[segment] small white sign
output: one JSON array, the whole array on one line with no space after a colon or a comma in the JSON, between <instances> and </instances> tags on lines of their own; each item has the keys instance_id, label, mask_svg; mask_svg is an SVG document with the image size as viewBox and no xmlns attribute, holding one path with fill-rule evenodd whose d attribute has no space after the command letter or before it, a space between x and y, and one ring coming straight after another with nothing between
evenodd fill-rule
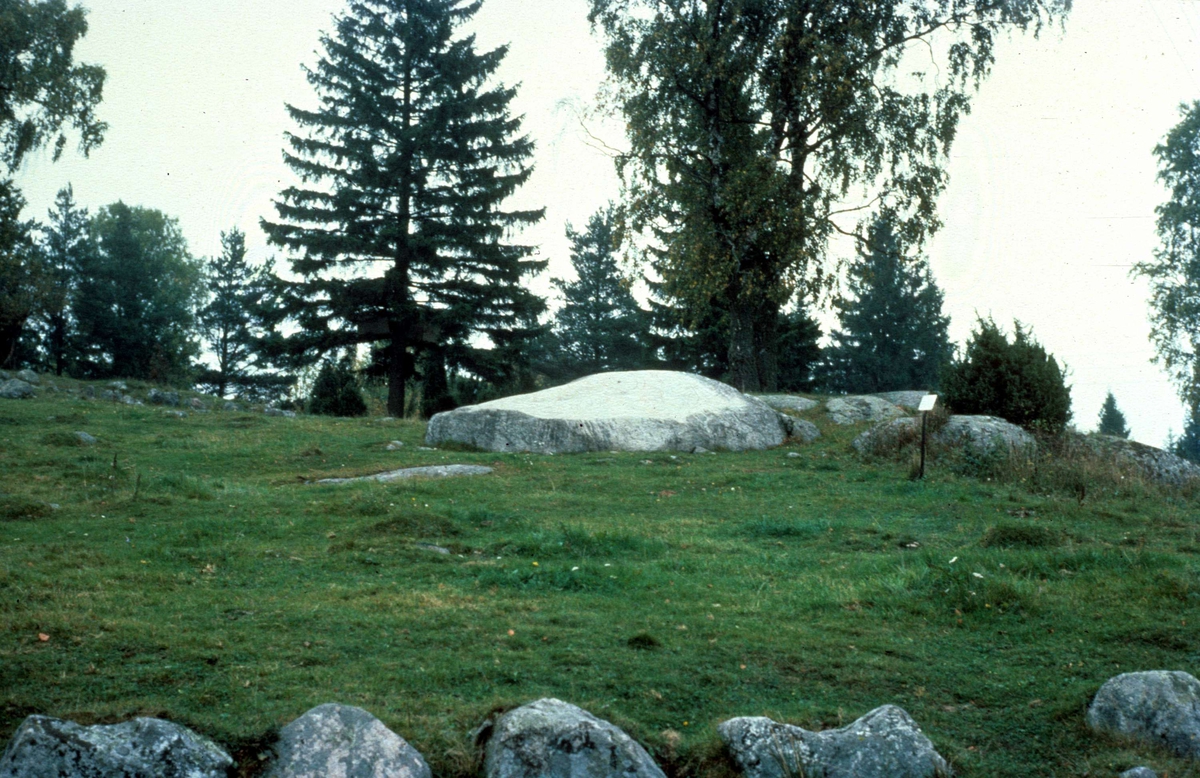
<instances>
[{"instance_id":1,"label":"small white sign","mask_svg":"<svg viewBox=\"0 0 1200 778\"><path fill-rule=\"evenodd\" d=\"M933 410L939 395L933 394L927 394L921 400L918 409L921 412L927 412Z\"/></svg>"}]
</instances>

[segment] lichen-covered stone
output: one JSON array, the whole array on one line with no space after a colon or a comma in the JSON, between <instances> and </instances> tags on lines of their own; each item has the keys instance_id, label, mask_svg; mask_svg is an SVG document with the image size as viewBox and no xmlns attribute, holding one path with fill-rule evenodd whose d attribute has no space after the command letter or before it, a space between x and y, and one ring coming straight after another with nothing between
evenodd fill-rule
<instances>
[{"instance_id":1,"label":"lichen-covered stone","mask_svg":"<svg viewBox=\"0 0 1200 778\"><path fill-rule=\"evenodd\" d=\"M728 720L718 726L718 732L744 778L795 778L802 775L830 778L931 778L951 775L950 768L912 718L900 707L885 704L845 727L821 732L814 732L761 717L745 717Z\"/></svg>"},{"instance_id":2,"label":"lichen-covered stone","mask_svg":"<svg viewBox=\"0 0 1200 778\"><path fill-rule=\"evenodd\" d=\"M27 399L36 396L36 391L32 385L22 380L13 378L0 383L0 398L11 399Z\"/></svg>"},{"instance_id":3,"label":"lichen-covered stone","mask_svg":"<svg viewBox=\"0 0 1200 778\"><path fill-rule=\"evenodd\" d=\"M826 402L826 408L833 422L840 425L847 425L863 423L878 423L906 415L902 409L887 401L875 396L847 396L832 398Z\"/></svg>"},{"instance_id":4,"label":"lichen-covered stone","mask_svg":"<svg viewBox=\"0 0 1200 778\"><path fill-rule=\"evenodd\" d=\"M545 698L510 711L496 722L485 748L484 778L666 778L642 746L617 727L576 706L556 699Z\"/></svg>"},{"instance_id":5,"label":"lichen-covered stone","mask_svg":"<svg viewBox=\"0 0 1200 778\"><path fill-rule=\"evenodd\" d=\"M949 420L934 436L937 443L943 446L953 448L966 448L982 454L1019 452L1032 450L1036 442L1032 435L1020 427L1001 418L981 415L952 415Z\"/></svg>"},{"instance_id":6,"label":"lichen-covered stone","mask_svg":"<svg viewBox=\"0 0 1200 778\"><path fill-rule=\"evenodd\" d=\"M168 405L174 407L180 405L180 396L178 392L170 391L162 391L156 388L152 388L146 397L151 404L162 405Z\"/></svg>"},{"instance_id":7,"label":"lichen-covered stone","mask_svg":"<svg viewBox=\"0 0 1200 778\"><path fill-rule=\"evenodd\" d=\"M799 419L780 413L780 419L786 431L788 437L798 439L806 443L812 442L821 436L820 429L809 420Z\"/></svg>"},{"instance_id":8,"label":"lichen-covered stone","mask_svg":"<svg viewBox=\"0 0 1200 778\"><path fill-rule=\"evenodd\" d=\"M32 385L38 386L41 381L39 375L31 369L22 369L16 373L16 378Z\"/></svg>"},{"instance_id":9,"label":"lichen-covered stone","mask_svg":"<svg viewBox=\"0 0 1200 778\"><path fill-rule=\"evenodd\" d=\"M213 742L177 724L154 718L139 718L119 724L84 727L75 723L35 714L27 718L17 730L0 760L0 778L225 778L233 760Z\"/></svg>"},{"instance_id":10,"label":"lichen-covered stone","mask_svg":"<svg viewBox=\"0 0 1200 778\"><path fill-rule=\"evenodd\" d=\"M795 395L783 394L768 394L766 395L757 395L757 398L772 408L780 411L789 410L797 412L806 412L820 405L818 401Z\"/></svg>"},{"instance_id":11,"label":"lichen-covered stone","mask_svg":"<svg viewBox=\"0 0 1200 778\"><path fill-rule=\"evenodd\" d=\"M263 778L430 778L430 769L420 753L370 713L360 708L330 703L312 709L280 730L279 738L274 748L275 756Z\"/></svg>"},{"instance_id":12,"label":"lichen-covered stone","mask_svg":"<svg viewBox=\"0 0 1200 778\"><path fill-rule=\"evenodd\" d=\"M427 426L426 443L430 445L452 442L500 452L566 453L592 451L674 451L763 449L781 445L786 434L778 413L759 400L719 382L689 373L650 370L595 374L561 386L534 393L509 397L434 415Z\"/></svg>"},{"instance_id":13,"label":"lichen-covered stone","mask_svg":"<svg viewBox=\"0 0 1200 778\"><path fill-rule=\"evenodd\" d=\"M1146 671L1121 674L1110 679L1100 688L1088 709L1087 722L1093 729L1134 738L1166 748L1179 757L1200 759L1200 681L1184 671Z\"/></svg>"}]
</instances>

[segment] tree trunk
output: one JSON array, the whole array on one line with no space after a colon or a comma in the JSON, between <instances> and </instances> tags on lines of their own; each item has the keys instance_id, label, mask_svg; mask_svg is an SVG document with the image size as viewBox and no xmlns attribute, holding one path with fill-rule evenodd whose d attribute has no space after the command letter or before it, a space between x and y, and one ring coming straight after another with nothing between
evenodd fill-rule
<instances>
[{"instance_id":1,"label":"tree trunk","mask_svg":"<svg viewBox=\"0 0 1200 778\"><path fill-rule=\"evenodd\" d=\"M779 337L778 326L779 314L778 305L769 300L764 300L758 307L758 314L755 318L754 333L756 364L761 391L774 392L778 390L778 345Z\"/></svg>"},{"instance_id":2,"label":"tree trunk","mask_svg":"<svg viewBox=\"0 0 1200 778\"><path fill-rule=\"evenodd\" d=\"M757 365L753 310L746 302L735 298L729 312L729 345L728 360L731 379L735 387L743 392L760 390L761 386Z\"/></svg>"}]
</instances>

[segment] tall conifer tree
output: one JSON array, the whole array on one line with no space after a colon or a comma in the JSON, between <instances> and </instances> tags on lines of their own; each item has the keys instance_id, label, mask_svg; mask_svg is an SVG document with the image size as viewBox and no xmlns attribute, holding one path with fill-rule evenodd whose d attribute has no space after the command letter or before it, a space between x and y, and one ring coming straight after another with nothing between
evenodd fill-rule
<instances>
[{"instance_id":1,"label":"tall conifer tree","mask_svg":"<svg viewBox=\"0 0 1200 778\"><path fill-rule=\"evenodd\" d=\"M942 314L943 294L935 283L924 259L906 257L893 216L885 213L868 226L866 243L848 270L848 295L835 302L839 313L840 329L832 333L832 344L826 352L825 370L829 387L835 391L865 393L910 389L928 389L937 387L940 371L953 358L953 348L948 337L948 318Z\"/></svg>"},{"instance_id":2,"label":"tall conifer tree","mask_svg":"<svg viewBox=\"0 0 1200 778\"><path fill-rule=\"evenodd\" d=\"M49 223L43 230L43 251L46 263L47 285L40 312L41 347L44 363L58 375L62 376L78 347L75 322L72 312L83 268L91 264L91 256L97 249L88 228L89 218L87 209L78 207L75 202L72 188L68 186L57 193L54 209L49 212Z\"/></svg>"},{"instance_id":3,"label":"tall conifer tree","mask_svg":"<svg viewBox=\"0 0 1200 778\"><path fill-rule=\"evenodd\" d=\"M1122 438L1128 438L1131 432L1127 425L1125 416L1118 408L1114 395L1110 391L1107 395L1102 407L1099 417L1098 432L1101 434L1114 436Z\"/></svg>"},{"instance_id":4,"label":"tall conifer tree","mask_svg":"<svg viewBox=\"0 0 1200 778\"><path fill-rule=\"evenodd\" d=\"M405 382L417 372L428 411L445 394L447 365L499 382L512 379L523 341L534 334L545 303L520 285L523 278L545 266L528 258L532 248L503 242L508 232L541 219L542 210L502 210L501 203L529 178L532 144L508 110L516 90L490 84L507 48L477 53L473 37L456 38L456 29L478 11L481 3L462 0L354 0L322 39L324 54L308 76L321 104L314 111L289 106L289 113L306 134L289 134L285 161L301 176L301 185L284 190L276 204L279 221L262 223L271 241L295 253L291 268L304 280L296 286L292 312L303 331L292 342L293 351L310 356L361 343L378 343L388 382L388 412L403 415ZM477 348L472 338L486 334L493 348Z\"/></svg>"}]
</instances>

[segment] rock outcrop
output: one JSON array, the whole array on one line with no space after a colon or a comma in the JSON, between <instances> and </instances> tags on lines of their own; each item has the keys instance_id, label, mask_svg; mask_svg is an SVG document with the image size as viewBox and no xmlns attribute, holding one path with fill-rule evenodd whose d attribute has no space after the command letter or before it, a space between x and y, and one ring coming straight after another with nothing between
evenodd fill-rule
<instances>
[{"instance_id":1,"label":"rock outcrop","mask_svg":"<svg viewBox=\"0 0 1200 778\"><path fill-rule=\"evenodd\" d=\"M547 697L504 714L494 725L485 747L484 778L666 778L644 748L615 726L574 705Z\"/></svg>"},{"instance_id":2,"label":"rock outcrop","mask_svg":"<svg viewBox=\"0 0 1200 778\"><path fill-rule=\"evenodd\" d=\"M1134 441L1106 435L1088 435L1085 440L1095 451L1113 459L1117 463L1131 467L1147 479L1162 484L1180 486L1190 481L1200 478L1200 466L1170 452Z\"/></svg>"},{"instance_id":3,"label":"rock outcrop","mask_svg":"<svg viewBox=\"0 0 1200 778\"><path fill-rule=\"evenodd\" d=\"M1179 757L1200 759L1200 681L1188 673L1180 671L1146 671L1121 674L1108 680L1096 694L1087 712L1087 723L1094 729L1133 738L1164 747Z\"/></svg>"},{"instance_id":4,"label":"rock outcrop","mask_svg":"<svg viewBox=\"0 0 1200 778\"><path fill-rule=\"evenodd\" d=\"M780 411L789 410L797 412L805 412L820 406L818 401L794 395L784 394L771 394L767 395L757 395L757 398L773 408Z\"/></svg>"},{"instance_id":5,"label":"rock outcrop","mask_svg":"<svg viewBox=\"0 0 1200 778\"><path fill-rule=\"evenodd\" d=\"M892 404L905 409L913 411L917 410L922 399L929 392L918 390L902 390L898 391L876 393L874 396L881 398Z\"/></svg>"},{"instance_id":6,"label":"rock outcrop","mask_svg":"<svg viewBox=\"0 0 1200 778\"><path fill-rule=\"evenodd\" d=\"M782 444L786 431L778 413L760 400L745 395L724 384L697 375L665 371L636 371L596 374L559 387L470 406L435 415L428 424L426 443L430 445L453 442L499 452L571 453L589 451L675 451L764 449Z\"/></svg>"},{"instance_id":7,"label":"rock outcrop","mask_svg":"<svg viewBox=\"0 0 1200 778\"><path fill-rule=\"evenodd\" d=\"M263 778L327 778L331 776L344 776L348 778L430 778L431 772L422 755L370 713L360 708L331 703L318 706L281 729L274 748L275 756Z\"/></svg>"},{"instance_id":8,"label":"rock outcrop","mask_svg":"<svg viewBox=\"0 0 1200 778\"><path fill-rule=\"evenodd\" d=\"M997 417L977 415L952 415L949 420L935 435L936 442L942 446L972 449L979 453L990 453L996 451L1011 452L1028 450L1035 446L1036 442L1033 436L1020 427Z\"/></svg>"},{"instance_id":9,"label":"rock outcrop","mask_svg":"<svg viewBox=\"0 0 1200 778\"><path fill-rule=\"evenodd\" d=\"M32 385L22 380L13 378L0 383L0 398L9 399L27 399L36 396L36 391Z\"/></svg>"},{"instance_id":10,"label":"rock outcrop","mask_svg":"<svg viewBox=\"0 0 1200 778\"><path fill-rule=\"evenodd\" d=\"M174 391L163 391L156 388L151 388L147 396L147 400L152 404L159 405L166 405L174 407L179 406L181 402L179 393Z\"/></svg>"},{"instance_id":11,"label":"rock outcrop","mask_svg":"<svg viewBox=\"0 0 1200 778\"><path fill-rule=\"evenodd\" d=\"M832 398L826 402L826 408L833 422L840 425L883 422L906 415L902 409L883 399L873 396L847 396Z\"/></svg>"},{"instance_id":12,"label":"rock outcrop","mask_svg":"<svg viewBox=\"0 0 1200 778\"><path fill-rule=\"evenodd\" d=\"M845 727L821 732L814 732L761 717L746 717L731 719L719 725L717 730L744 778L794 778L798 776L821 776L825 778L931 778L951 775L950 767L912 718L900 707L885 704Z\"/></svg>"},{"instance_id":13,"label":"rock outcrop","mask_svg":"<svg viewBox=\"0 0 1200 778\"><path fill-rule=\"evenodd\" d=\"M46 716L35 715L27 718L17 730L0 760L0 778L225 778L233 762L230 756L209 740L177 724L154 718L139 718L119 724L87 727Z\"/></svg>"}]
</instances>

